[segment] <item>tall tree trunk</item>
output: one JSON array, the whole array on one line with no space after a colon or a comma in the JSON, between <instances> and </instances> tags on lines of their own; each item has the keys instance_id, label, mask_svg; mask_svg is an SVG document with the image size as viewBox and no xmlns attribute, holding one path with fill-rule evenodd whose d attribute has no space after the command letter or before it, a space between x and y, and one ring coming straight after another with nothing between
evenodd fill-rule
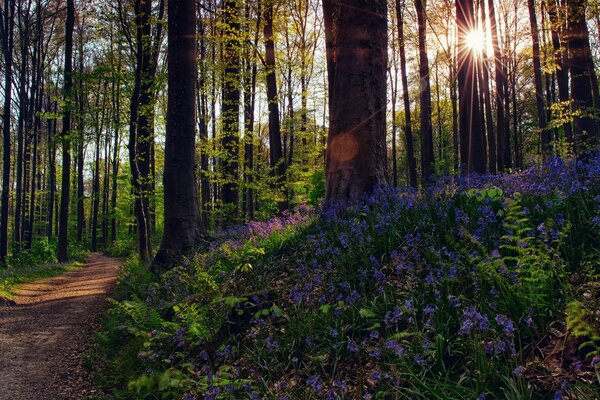
<instances>
[{"instance_id":1,"label":"tall tree trunk","mask_svg":"<svg viewBox=\"0 0 600 400\"><path fill-rule=\"evenodd\" d=\"M240 99L240 36L239 8L237 0L223 0L223 47L222 52L225 66L222 89L222 110L221 114L222 124L222 134L221 143L223 155L222 160L223 184L221 190L221 196L223 203L233 205L235 215L238 208L238 174L239 135Z\"/></svg>"},{"instance_id":2,"label":"tall tree trunk","mask_svg":"<svg viewBox=\"0 0 600 400\"><path fill-rule=\"evenodd\" d=\"M565 60L563 58L564 50L561 45L561 36L564 35L561 22L558 16L558 6L556 0L548 0L548 14L550 22L551 38L554 55L554 61L556 68L556 80L558 87L558 96L561 103L561 109L568 110L569 96L568 69L565 65ZM564 118L563 129L565 138L567 142L572 144L573 140L572 133L572 126L570 118Z\"/></svg>"},{"instance_id":3,"label":"tall tree trunk","mask_svg":"<svg viewBox=\"0 0 600 400\"><path fill-rule=\"evenodd\" d=\"M543 157L546 158L550 155L550 132L547 128L547 124L546 111L544 101L544 96L542 82L542 77L540 57L539 33L536 14L535 4L535 0L528 0L528 6L532 43L532 47L536 103L538 122L538 127L540 130L540 137L541 149Z\"/></svg>"},{"instance_id":4,"label":"tall tree trunk","mask_svg":"<svg viewBox=\"0 0 600 400\"><path fill-rule=\"evenodd\" d=\"M84 194L84 159L85 155L84 150L85 135L84 112L86 95L84 86L83 79L79 79L78 104L79 108L78 113L78 131L79 131L77 143L77 201L77 241L82 242L84 238L85 221ZM79 73L82 75L84 71L84 55L83 36L80 37L79 56Z\"/></svg>"},{"instance_id":5,"label":"tall tree trunk","mask_svg":"<svg viewBox=\"0 0 600 400\"><path fill-rule=\"evenodd\" d=\"M456 22L458 33L458 74L460 140L461 166L462 173L476 172L481 173L485 172L486 167L484 142L482 136L477 88L476 70L477 64L472 50L467 45L466 37L474 23L473 0L456 0Z\"/></svg>"},{"instance_id":6,"label":"tall tree trunk","mask_svg":"<svg viewBox=\"0 0 600 400\"><path fill-rule=\"evenodd\" d=\"M415 0L415 6L418 23L419 59L420 93L420 124L421 146L421 177L423 186L426 186L430 177L434 174L434 153L433 136L432 115L431 90L429 72L429 66L426 45L426 9L425 0Z\"/></svg>"},{"instance_id":7,"label":"tall tree trunk","mask_svg":"<svg viewBox=\"0 0 600 400\"><path fill-rule=\"evenodd\" d=\"M164 232L160 248L153 263L160 269L171 266L186 252L196 245L201 237L201 223L194 170L195 160L195 124L197 72L196 59L196 23L195 0L170 0L168 10L168 97L166 131L164 178Z\"/></svg>"},{"instance_id":8,"label":"tall tree trunk","mask_svg":"<svg viewBox=\"0 0 600 400\"><path fill-rule=\"evenodd\" d=\"M73 84L72 73L73 30L74 28L74 0L67 0L67 11L65 41L64 85L63 92L63 128L61 136L62 148L62 179L59 224L59 230L57 250L57 258L59 262L64 262L68 261L68 228L70 192L70 143L72 95L72 88Z\"/></svg>"},{"instance_id":9,"label":"tall tree trunk","mask_svg":"<svg viewBox=\"0 0 600 400\"><path fill-rule=\"evenodd\" d=\"M12 89L12 63L14 26L15 0L4 0L4 12L2 15L2 47L5 64L4 79L5 77L4 88L3 127L3 174L0 213L0 266L5 266L8 253L8 241L9 193L11 187L10 182L11 146L10 133L11 111Z\"/></svg>"},{"instance_id":10,"label":"tall tree trunk","mask_svg":"<svg viewBox=\"0 0 600 400\"><path fill-rule=\"evenodd\" d=\"M250 220L254 219L255 208L254 199L254 133L255 107L257 72L257 61L254 53L247 55L246 72L244 94L244 108L245 114L244 119L245 123L244 136L244 177L246 182L245 205L247 216ZM258 44L262 13L259 11L257 17L254 42ZM256 9L261 11L261 1L259 0Z\"/></svg>"},{"instance_id":11,"label":"tall tree trunk","mask_svg":"<svg viewBox=\"0 0 600 400\"><path fill-rule=\"evenodd\" d=\"M285 190L286 164L282 148L278 95L276 77L275 72L276 68L275 61L275 50L273 38L273 2L269 0L264 15L265 23L264 27L265 45L265 59L267 91L267 98L269 114L269 144L270 164L275 182L275 187L278 192L278 196L282 196L281 192ZM285 210L288 206L285 194L284 197L278 201L280 212Z\"/></svg>"},{"instance_id":12,"label":"tall tree trunk","mask_svg":"<svg viewBox=\"0 0 600 400\"><path fill-rule=\"evenodd\" d=\"M56 141L57 121L55 116L48 123L48 157L49 173L48 184L49 188L48 203L48 222L46 232L48 239L51 239L53 235L53 226L55 214L54 210L56 198ZM54 107L50 109L55 115L57 112L57 101L53 101ZM52 104L49 96L47 101Z\"/></svg>"},{"instance_id":13,"label":"tall tree trunk","mask_svg":"<svg viewBox=\"0 0 600 400\"><path fill-rule=\"evenodd\" d=\"M331 110L326 163L326 190L325 203L330 204L336 201L353 201L386 184L385 168L386 164L385 143L386 120L387 62L387 2L383 0L351 0L338 5L334 13L325 17L327 20L337 15L334 38L335 58L331 53L327 55L328 60L333 60L333 73L329 78L336 77L332 88L330 110ZM327 9L324 2L324 13L333 11ZM327 52L332 50L329 46Z\"/></svg>"},{"instance_id":14,"label":"tall tree trunk","mask_svg":"<svg viewBox=\"0 0 600 400\"><path fill-rule=\"evenodd\" d=\"M394 187L398 186L397 156L397 123L396 108L396 104L398 89L398 70L396 65L394 71L392 90L392 102L391 100L392 108L392 166L392 179ZM390 73L391 76L391 70Z\"/></svg>"},{"instance_id":15,"label":"tall tree trunk","mask_svg":"<svg viewBox=\"0 0 600 400\"><path fill-rule=\"evenodd\" d=\"M396 0L396 8L398 31L398 41L400 56L401 78L402 82L403 98L405 121L404 129L409 171L408 170L409 184L412 188L417 186L417 175L416 160L414 152L414 144L412 130L411 113L408 84L407 71L407 64L405 50L404 25L404 17L405 5L404 0Z\"/></svg>"},{"instance_id":16,"label":"tall tree trunk","mask_svg":"<svg viewBox=\"0 0 600 400\"><path fill-rule=\"evenodd\" d=\"M208 113L208 107L207 68L206 63L202 63L200 67L198 86L198 97L197 101L198 111L198 126L200 145L200 184L201 210L201 224L202 232L207 233L209 226L210 191L209 160L208 148L209 144L208 123L209 116ZM201 60L206 60L206 48L207 36L205 30L206 28L201 13L198 18L199 54Z\"/></svg>"},{"instance_id":17,"label":"tall tree trunk","mask_svg":"<svg viewBox=\"0 0 600 400\"><path fill-rule=\"evenodd\" d=\"M597 148L599 135L597 122L597 118L600 105L593 103L598 96L594 83L596 77L589 42L589 34L586 19L586 2L582 0L567 0L568 10L568 34L567 39L569 55L569 62L571 77L571 96L573 101L574 121L574 131L575 151L578 158L582 158Z\"/></svg>"},{"instance_id":18,"label":"tall tree trunk","mask_svg":"<svg viewBox=\"0 0 600 400\"><path fill-rule=\"evenodd\" d=\"M487 0L488 8L488 14L490 26L491 39L493 48L494 62L495 85L496 89L496 139L497 171L503 171L505 164L505 152L508 146L509 128L507 112L506 113L508 101L505 89L506 85L506 70L503 62L504 58L500 48L498 37L498 27L495 12L494 0Z\"/></svg>"}]
</instances>

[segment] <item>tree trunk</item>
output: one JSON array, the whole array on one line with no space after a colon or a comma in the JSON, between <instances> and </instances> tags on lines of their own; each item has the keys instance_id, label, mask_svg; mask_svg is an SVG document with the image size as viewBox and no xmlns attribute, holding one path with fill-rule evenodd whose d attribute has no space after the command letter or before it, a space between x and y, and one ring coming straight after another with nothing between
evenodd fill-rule
<instances>
[{"instance_id":1,"label":"tree trunk","mask_svg":"<svg viewBox=\"0 0 600 400\"><path fill-rule=\"evenodd\" d=\"M59 235L57 249L57 258L59 262L64 262L68 261L68 225L70 193L70 141L71 121L72 77L72 62L73 40L74 16L75 12L74 7L74 0L67 0L67 11L65 41L64 87L63 90L63 128L61 136L62 148L62 178L59 223Z\"/></svg>"},{"instance_id":2,"label":"tree trunk","mask_svg":"<svg viewBox=\"0 0 600 400\"><path fill-rule=\"evenodd\" d=\"M398 41L400 56L401 75L403 95L403 99L405 118L405 124L404 128L407 154L409 171L409 184L412 188L417 186L417 180L416 159L414 153L414 144L412 130L411 113L408 84L407 71L407 66L405 50L404 25L404 17L405 5L404 0L396 0L396 8L398 31Z\"/></svg>"},{"instance_id":3,"label":"tree trunk","mask_svg":"<svg viewBox=\"0 0 600 400\"><path fill-rule=\"evenodd\" d=\"M333 20L333 15L337 15L334 39L335 59L331 53L327 55L328 60L334 60L332 73L330 80L335 76L331 94L330 119L326 165L326 191L325 204L331 204L337 201L349 201L356 200L386 184L385 168L386 164L385 143L386 122L387 34L387 2L383 0L353 0L342 3L333 13L324 18ZM324 13L333 11L327 9L324 2ZM329 53L333 50L328 46Z\"/></svg>"},{"instance_id":4,"label":"tree trunk","mask_svg":"<svg viewBox=\"0 0 600 400\"><path fill-rule=\"evenodd\" d=\"M540 130L540 139L542 154L545 160L550 154L550 132L547 128L547 124L546 111L544 101L544 96L542 82L542 78L540 56L539 33L535 7L535 0L528 0L528 7L530 24L532 41L532 47L535 89L537 114L538 120L538 127Z\"/></svg>"},{"instance_id":5,"label":"tree trunk","mask_svg":"<svg viewBox=\"0 0 600 400\"><path fill-rule=\"evenodd\" d=\"M197 70L196 61L196 23L195 0L170 0L168 10L168 98L166 128L164 183L164 232L160 248L154 261L154 265L161 269L170 267L186 252L196 245L201 238L201 224L194 169L195 163L195 126Z\"/></svg>"},{"instance_id":6,"label":"tree trunk","mask_svg":"<svg viewBox=\"0 0 600 400\"><path fill-rule=\"evenodd\" d=\"M4 66L5 68L4 75L5 79L4 86L3 127L3 174L0 213L0 266L5 266L8 253L8 241L9 193L11 187L10 182L11 145L10 134L11 111L12 89L12 63L15 4L15 0L4 0L4 8L2 30L2 47L5 62Z\"/></svg>"},{"instance_id":7,"label":"tree trunk","mask_svg":"<svg viewBox=\"0 0 600 400\"><path fill-rule=\"evenodd\" d=\"M86 98L83 79L80 79L79 84L79 104L78 127L79 133L77 143L77 227L77 241L82 242L84 238L85 220L84 197L84 149L85 133L84 118L85 98ZM83 38L80 38L79 59L79 73L83 75L84 69Z\"/></svg>"},{"instance_id":8,"label":"tree trunk","mask_svg":"<svg viewBox=\"0 0 600 400\"><path fill-rule=\"evenodd\" d=\"M551 38L554 55L554 60L556 68L556 80L558 87L558 96L561 103L561 108L568 112L569 95L568 70L565 66L565 60L563 58L564 50L561 45L561 36L565 34L561 29L562 25L559 19L556 0L548 0L548 14L550 22ZM561 117L566 121L563 124L564 135L567 142L572 144L573 140L572 133L572 126L570 118Z\"/></svg>"},{"instance_id":9,"label":"tree trunk","mask_svg":"<svg viewBox=\"0 0 600 400\"><path fill-rule=\"evenodd\" d=\"M505 90L506 82L506 71L503 62L504 58L499 45L497 21L495 11L494 0L487 0L488 4L488 13L490 26L491 38L493 47L496 94L496 142L497 164L497 170L500 172L504 170L505 162L505 152L507 148L507 142L509 135L508 131L509 127L506 113L508 101Z\"/></svg>"},{"instance_id":10,"label":"tree trunk","mask_svg":"<svg viewBox=\"0 0 600 400\"><path fill-rule=\"evenodd\" d=\"M221 159L223 176L223 184L221 190L221 196L223 203L232 205L236 215L238 207L238 173L239 134L240 128L239 124L240 110L240 59L239 55L241 34L240 29L238 1L234 0L223 0L223 45L222 53L225 66L222 90L222 110L221 114L222 124L222 134L221 143L223 155Z\"/></svg>"},{"instance_id":11,"label":"tree trunk","mask_svg":"<svg viewBox=\"0 0 600 400\"><path fill-rule=\"evenodd\" d=\"M418 23L419 59L420 93L420 123L421 145L421 177L423 186L426 186L429 180L434 173L434 152L433 137L432 114L431 91L429 72L429 66L426 45L426 13L424 0L415 0L415 6Z\"/></svg>"},{"instance_id":12,"label":"tree trunk","mask_svg":"<svg viewBox=\"0 0 600 400\"><path fill-rule=\"evenodd\" d=\"M275 188L278 192L277 196L282 196L282 191L285 191L286 164L282 147L278 95L276 78L275 51L273 36L273 6L272 1L269 1L264 14L265 23L264 27L265 45L265 58L267 93L267 98L269 114L269 143L270 165L275 182ZM289 207L284 193L283 198L278 201L280 213Z\"/></svg>"},{"instance_id":13,"label":"tree trunk","mask_svg":"<svg viewBox=\"0 0 600 400\"><path fill-rule=\"evenodd\" d=\"M571 77L571 96L573 101L574 121L574 138L576 155L580 159L596 149L598 144L598 128L596 119L599 105L594 103L594 99L598 96L594 87L595 73L589 42L589 34L585 15L586 4L585 0L568 0L568 33L567 40L569 52L569 62Z\"/></svg>"},{"instance_id":14,"label":"tree trunk","mask_svg":"<svg viewBox=\"0 0 600 400\"><path fill-rule=\"evenodd\" d=\"M472 172L483 173L486 169L484 141L482 137L480 112L477 92L476 61L472 50L467 46L466 37L474 23L473 0L456 0L456 22L458 34L458 69L457 73L458 81L459 103L460 144L461 162L461 169L463 174Z\"/></svg>"}]
</instances>

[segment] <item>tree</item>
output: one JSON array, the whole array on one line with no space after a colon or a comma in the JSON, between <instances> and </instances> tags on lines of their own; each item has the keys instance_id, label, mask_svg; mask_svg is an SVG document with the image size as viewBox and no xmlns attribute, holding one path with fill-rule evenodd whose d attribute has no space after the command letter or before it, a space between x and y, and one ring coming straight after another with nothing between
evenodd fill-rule
<instances>
[{"instance_id":1,"label":"tree","mask_svg":"<svg viewBox=\"0 0 600 400\"><path fill-rule=\"evenodd\" d=\"M63 103L63 127L61 135L62 153L62 173L59 224L59 230L57 250L57 258L59 262L64 262L68 261L68 225L70 194L70 145L71 123L72 89L73 85L72 68L73 36L75 13L74 0L67 0L67 14L65 28L65 47L64 70Z\"/></svg>"},{"instance_id":2,"label":"tree","mask_svg":"<svg viewBox=\"0 0 600 400\"><path fill-rule=\"evenodd\" d=\"M265 60L268 108L269 112L269 135L270 165L275 182L275 187L279 190L283 189L286 173L286 163L282 148L278 95L277 87L275 57L275 47L273 39L273 0L268 0L264 14ZM278 202L280 211L284 211L288 207L286 199Z\"/></svg>"},{"instance_id":3,"label":"tree","mask_svg":"<svg viewBox=\"0 0 600 400\"><path fill-rule=\"evenodd\" d=\"M547 128L546 109L545 110L542 82L540 55L539 33L534 0L528 0L528 6L532 43L532 49L536 103L538 122L538 128L540 129L540 133L542 154L546 158L550 152L550 132Z\"/></svg>"},{"instance_id":4,"label":"tree","mask_svg":"<svg viewBox=\"0 0 600 400\"><path fill-rule=\"evenodd\" d=\"M467 36L474 27L473 0L455 0L456 14L458 57L458 65L459 113L461 169L463 173L476 172L484 172L486 168L484 142L482 137L481 122L478 97L476 73L476 61L473 50L468 45Z\"/></svg>"},{"instance_id":5,"label":"tree","mask_svg":"<svg viewBox=\"0 0 600 400\"><path fill-rule=\"evenodd\" d=\"M332 41L327 48L327 53L330 91L330 121L326 161L326 205L337 201L355 200L387 184L385 170L386 166L385 138L386 122L387 36L387 2L383 0L352 0L337 4L326 0L323 4L324 17L336 26L326 25L326 38Z\"/></svg>"},{"instance_id":6,"label":"tree","mask_svg":"<svg viewBox=\"0 0 600 400\"><path fill-rule=\"evenodd\" d=\"M237 180L238 182L239 167L238 156L239 152L240 118L240 83L241 79L240 72L240 34L239 9L237 0L224 0L223 4L222 29L223 42L222 53L224 68L224 73L222 87L222 108L221 112L222 126L222 136L221 141L223 156L221 160L224 180L221 190L222 203L232 205L236 214L237 212L239 198Z\"/></svg>"},{"instance_id":7,"label":"tree","mask_svg":"<svg viewBox=\"0 0 600 400\"><path fill-rule=\"evenodd\" d=\"M420 92L420 109L421 158L422 182L425 187L428 181L434 172L434 155L433 136L432 115L431 90L429 72L429 65L426 44L426 7L425 0L415 0L415 6L418 22L419 62Z\"/></svg>"},{"instance_id":8,"label":"tree","mask_svg":"<svg viewBox=\"0 0 600 400\"><path fill-rule=\"evenodd\" d=\"M567 0L568 12L568 25L567 40L571 81L571 94L573 102L575 151L579 159L597 148L599 135L597 122L599 106L594 104L594 100L598 98L597 82L590 48L589 33L586 21L586 2L582 0Z\"/></svg>"},{"instance_id":9,"label":"tree","mask_svg":"<svg viewBox=\"0 0 600 400\"><path fill-rule=\"evenodd\" d=\"M170 0L168 10L168 96L166 130L164 179L164 232L160 248L154 260L154 264L157 269L168 268L201 239L201 220L198 201L195 172L195 131L197 70L196 61L197 46L196 39L196 19L195 0Z\"/></svg>"},{"instance_id":10,"label":"tree","mask_svg":"<svg viewBox=\"0 0 600 400\"><path fill-rule=\"evenodd\" d=\"M408 170L409 181L409 185L413 187L417 187L417 180L416 161L414 153L414 146L412 130L410 102L408 85L404 31L404 26L405 4L404 0L395 0L396 8L398 35L398 43L400 55L401 80L402 82L403 98L405 122L404 129L407 155L409 171Z\"/></svg>"},{"instance_id":11,"label":"tree","mask_svg":"<svg viewBox=\"0 0 600 400\"><path fill-rule=\"evenodd\" d=\"M11 117L12 81L12 61L14 24L15 4L15 0L5 0L3 7L2 18L0 18L0 33L2 37L2 50L5 62L4 66L5 68L4 75L5 79L4 88L3 129L3 159L2 192L0 210L0 265L5 265L8 252L8 231L9 209L10 175L11 147L10 133Z\"/></svg>"}]
</instances>

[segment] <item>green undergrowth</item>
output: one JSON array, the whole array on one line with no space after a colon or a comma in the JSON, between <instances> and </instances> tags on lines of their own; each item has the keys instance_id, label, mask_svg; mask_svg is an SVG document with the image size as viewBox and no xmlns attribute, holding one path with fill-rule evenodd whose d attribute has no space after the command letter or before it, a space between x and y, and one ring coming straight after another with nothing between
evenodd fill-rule
<instances>
[{"instance_id":1,"label":"green undergrowth","mask_svg":"<svg viewBox=\"0 0 600 400\"><path fill-rule=\"evenodd\" d=\"M41 264L35 265L14 267L10 266L6 269L0 270L0 299L11 300L14 298L14 291L19 285L29 283L41 279L53 277L80 267L85 264L77 261L72 263L58 264Z\"/></svg>"},{"instance_id":2,"label":"green undergrowth","mask_svg":"<svg viewBox=\"0 0 600 400\"><path fill-rule=\"evenodd\" d=\"M30 249L13 248L12 254L8 259L8 265L4 268L0 268L0 299L10 300L14 298L13 290L19 285L32 282L36 280L52 277L79 267L84 264L88 256L88 252L81 244L73 242L69 244L69 255L70 263L58 263L56 257L56 239L42 238L33 242Z\"/></svg>"},{"instance_id":3,"label":"green undergrowth","mask_svg":"<svg viewBox=\"0 0 600 400\"><path fill-rule=\"evenodd\" d=\"M112 399L594 399L600 394L599 362L600 358L600 192L597 177L565 176L553 184L559 173L552 169L535 174L439 188L423 195L411 192L382 192L349 209L332 209L319 216L309 213L302 218L287 217L251 226L245 234L232 230L228 238L215 243L211 251L191 257L156 280L134 257L125 263L107 320L98 335L97 382Z\"/></svg>"}]
</instances>

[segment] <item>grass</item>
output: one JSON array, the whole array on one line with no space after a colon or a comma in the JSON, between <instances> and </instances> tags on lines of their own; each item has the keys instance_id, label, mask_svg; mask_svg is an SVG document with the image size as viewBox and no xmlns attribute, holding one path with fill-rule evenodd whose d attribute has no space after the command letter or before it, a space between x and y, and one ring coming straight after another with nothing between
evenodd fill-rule
<instances>
[{"instance_id":1,"label":"grass","mask_svg":"<svg viewBox=\"0 0 600 400\"><path fill-rule=\"evenodd\" d=\"M0 269L0 299L9 300L14 299L14 290L20 285L36 281L37 280L56 276L75 269L85 264L79 262L64 264L45 264L25 266L9 267L5 269Z\"/></svg>"}]
</instances>

